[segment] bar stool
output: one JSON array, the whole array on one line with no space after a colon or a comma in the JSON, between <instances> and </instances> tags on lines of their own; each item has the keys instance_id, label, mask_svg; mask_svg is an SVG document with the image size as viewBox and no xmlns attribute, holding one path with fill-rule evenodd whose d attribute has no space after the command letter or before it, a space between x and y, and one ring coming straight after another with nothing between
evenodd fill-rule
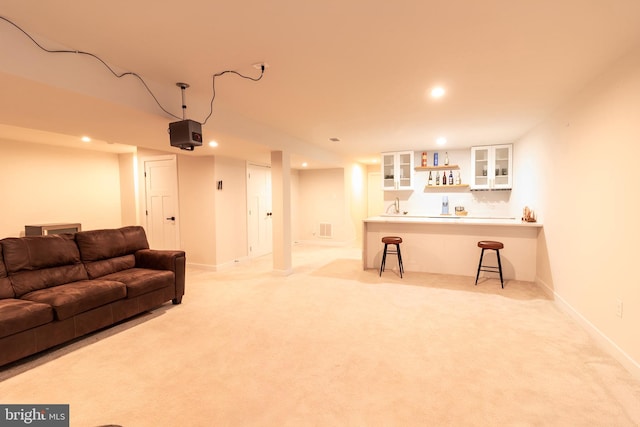
<instances>
[{"instance_id":1,"label":"bar stool","mask_svg":"<svg viewBox=\"0 0 640 427\"><path fill-rule=\"evenodd\" d=\"M385 268L386 258L387 254L396 254L397 256L399 268L401 279L404 271L401 254L400 247L401 242L402 244L402 238L395 236L386 236L382 238L382 241L385 245L382 259L380 269L379 275L380 277ZM388 245L395 245L396 249L388 249Z\"/></svg>"},{"instance_id":2,"label":"bar stool","mask_svg":"<svg viewBox=\"0 0 640 427\"><path fill-rule=\"evenodd\" d=\"M476 285L479 277L480 271L492 272L500 274L500 279L502 288L504 288L504 284L503 279L501 263L499 250L504 248L503 242L493 241L486 241L479 241L477 244L478 247L482 248L481 254L476 277L475 285ZM495 250L497 255L498 267L494 266L482 265L483 257L485 249Z\"/></svg>"}]
</instances>

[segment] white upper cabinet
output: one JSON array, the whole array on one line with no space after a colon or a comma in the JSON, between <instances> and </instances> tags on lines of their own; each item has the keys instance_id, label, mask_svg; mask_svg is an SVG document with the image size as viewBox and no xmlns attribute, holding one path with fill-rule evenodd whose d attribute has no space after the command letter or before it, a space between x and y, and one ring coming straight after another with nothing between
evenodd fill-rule
<instances>
[{"instance_id":1,"label":"white upper cabinet","mask_svg":"<svg viewBox=\"0 0 640 427\"><path fill-rule=\"evenodd\" d=\"M382 168L383 190L413 190L414 151L405 151L403 152L396 152L382 153Z\"/></svg>"},{"instance_id":2,"label":"white upper cabinet","mask_svg":"<svg viewBox=\"0 0 640 427\"><path fill-rule=\"evenodd\" d=\"M483 146L471 147L471 179L470 188L473 190L508 190L512 188L513 175L512 144L504 144L506 145Z\"/></svg>"}]
</instances>

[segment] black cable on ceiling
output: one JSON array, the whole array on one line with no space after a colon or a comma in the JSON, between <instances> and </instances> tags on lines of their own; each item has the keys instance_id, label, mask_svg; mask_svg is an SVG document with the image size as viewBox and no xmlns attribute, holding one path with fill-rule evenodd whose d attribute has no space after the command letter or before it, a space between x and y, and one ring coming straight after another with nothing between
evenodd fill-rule
<instances>
[{"instance_id":1,"label":"black cable on ceiling","mask_svg":"<svg viewBox=\"0 0 640 427\"><path fill-rule=\"evenodd\" d=\"M170 116L182 121L182 118L170 112L163 107L155 95L141 76L134 72L128 72L118 73L108 65L105 61L95 54L81 50L49 49L43 46L39 43L26 31L18 25L6 17L0 16L0 19L8 23L13 26L21 32L35 44L40 49L48 53L70 53L88 56L98 61L113 74L116 78L122 78L129 75L138 79L142 84L154 100L160 109ZM246 76L236 71L230 70L226 70L213 75L212 80L212 95L210 103L210 112L202 124L206 124L213 112L213 104L215 97L215 79L225 74L230 73L237 75L240 77L254 81L260 81L264 74L265 67L262 63L261 68L261 74L257 78Z\"/></svg>"},{"instance_id":2,"label":"black cable on ceiling","mask_svg":"<svg viewBox=\"0 0 640 427\"><path fill-rule=\"evenodd\" d=\"M212 96L210 104L210 111L208 115L202 123L202 125L206 124L206 123L211 116L213 112L213 104L215 97L216 93L215 88L215 81L216 77L219 77L227 73L231 73L248 80L257 81L261 80L264 74L265 68L265 64L260 64L261 72L260 76L256 78L243 75L236 71L228 70L218 73L213 75L212 80Z\"/></svg>"}]
</instances>

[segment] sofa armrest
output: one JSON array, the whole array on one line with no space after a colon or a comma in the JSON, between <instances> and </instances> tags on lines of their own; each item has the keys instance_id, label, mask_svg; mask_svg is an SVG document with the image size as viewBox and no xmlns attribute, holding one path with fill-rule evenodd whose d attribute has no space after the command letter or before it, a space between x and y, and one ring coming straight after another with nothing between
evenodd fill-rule
<instances>
[{"instance_id":1,"label":"sofa armrest","mask_svg":"<svg viewBox=\"0 0 640 427\"><path fill-rule=\"evenodd\" d=\"M167 250L163 250L143 249L135 252L136 267L163 270L170 270L175 272L176 263L180 258L185 259L185 251Z\"/></svg>"},{"instance_id":2,"label":"sofa armrest","mask_svg":"<svg viewBox=\"0 0 640 427\"><path fill-rule=\"evenodd\" d=\"M185 272L186 256L184 251L174 250L165 250L143 249L135 252L136 267L163 270L169 270L174 272L175 278L175 297L172 302L175 304L180 304L185 291Z\"/></svg>"}]
</instances>

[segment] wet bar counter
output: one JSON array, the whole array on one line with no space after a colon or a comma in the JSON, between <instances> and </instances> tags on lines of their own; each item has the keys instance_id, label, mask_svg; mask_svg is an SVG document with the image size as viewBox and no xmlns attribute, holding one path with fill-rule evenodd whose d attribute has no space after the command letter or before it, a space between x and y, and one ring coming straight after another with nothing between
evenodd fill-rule
<instances>
[{"instance_id":1,"label":"wet bar counter","mask_svg":"<svg viewBox=\"0 0 640 427\"><path fill-rule=\"evenodd\" d=\"M402 237L401 250L405 272L424 272L470 276L475 277L481 249L477 247L478 240L497 240L503 242L505 246L500 252L505 280L512 279L528 281L534 281L536 274L536 258L538 237L543 224L523 222L519 219L462 217L452 216L424 216L392 215L373 217L363 220L363 269L379 269L384 245L381 241L382 237L391 235ZM394 255L387 258L387 270L397 270L397 262ZM485 251L486 262L496 263L494 251ZM497 274L484 273L480 276L497 277Z\"/></svg>"}]
</instances>

